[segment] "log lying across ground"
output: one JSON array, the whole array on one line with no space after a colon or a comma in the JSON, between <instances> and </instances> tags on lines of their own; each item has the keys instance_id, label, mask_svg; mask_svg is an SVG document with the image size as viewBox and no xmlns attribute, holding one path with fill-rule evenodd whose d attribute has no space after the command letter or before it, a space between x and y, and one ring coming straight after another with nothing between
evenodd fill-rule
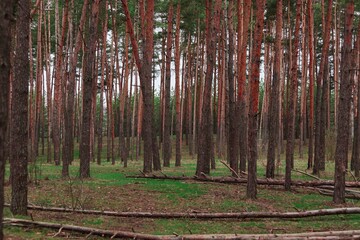
<instances>
[{"instance_id":1,"label":"log lying across ground","mask_svg":"<svg viewBox=\"0 0 360 240\"><path fill-rule=\"evenodd\" d=\"M122 231L115 231L92 228L80 226L45 222L40 222L22 219L4 218L4 225L23 227L31 227L46 228L58 230L58 233L62 231L71 231L89 235L93 235L105 237L116 238L151 240L191 240L200 239L204 240L217 239L235 240L242 239L327 239L325 238L338 239L350 238L352 239L360 237L360 230L337 231L319 232L296 233L290 234L211 234L201 235L197 234L191 235L154 235L130 232Z\"/></svg>"},{"instance_id":2,"label":"log lying across ground","mask_svg":"<svg viewBox=\"0 0 360 240\"><path fill-rule=\"evenodd\" d=\"M160 176L154 175L146 176L142 176L125 176L128 178L148 178L152 179L175 180L189 180L207 182L225 183L234 184L243 184L247 183L247 179L243 178L223 177L197 177L175 176ZM304 181L294 180L290 183L294 186L311 187L325 186L329 185L333 186L335 181L330 180L326 180L318 181L320 180ZM262 185L278 185L276 186L284 185L284 180L280 179L257 179L257 184ZM360 182L345 182L346 187L360 187Z\"/></svg>"},{"instance_id":3,"label":"log lying across ground","mask_svg":"<svg viewBox=\"0 0 360 240\"><path fill-rule=\"evenodd\" d=\"M179 213L175 213L147 212L124 212L108 211L92 210L76 209L53 207L32 206L28 206L28 210L45 211L52 212L73 213L82 214L97 215L119 217L146 218L153 218L174 219L178 218L207 219L248 219L271 218L285 219L296 218L302 218L324 216L346 214L360 214L360 207L348 208L343 208L323 209L306 211L292 212L242 212L220 213L191 212L185 213L183 212ZM9 206L9 204L5 204L5 206Z\"/></svg>"}]
</instances>

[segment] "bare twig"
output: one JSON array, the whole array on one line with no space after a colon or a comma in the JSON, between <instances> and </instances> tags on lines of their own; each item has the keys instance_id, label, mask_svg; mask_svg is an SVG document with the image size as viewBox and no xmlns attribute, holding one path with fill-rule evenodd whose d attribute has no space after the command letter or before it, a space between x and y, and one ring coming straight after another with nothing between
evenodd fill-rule
<instances>
[{"instance_id":1,"label":"bare twig","mask_svg":"<svg viewBox=\"0 0 360 240\"><path fill-rule=\"evenodd\" d=\"M221 160L219 161L224 165L238 178L240 178L240 177L236 171L228 165L225 161Z\"/></svg>"},{"instance_id":2,"label":"bare twig","mask_svg":"<svg viewBox=\"0 0 360 240\"><path fill-rule=\"evenodd\" d=\"M355 181L356 182L358 182L357 178L355 176L352 172L351 170L347 170L348 174L349 172L350 174L353 178Z\"/></svg>"},{"instance_id":3,"label":"bare twig","mask_svg":"<svg viewBox=\"0 0 360 240\"><path fill-rule=\"evenodd\" d=\"M315 179L320 180L321 180L319 177L315 176L304 171L299 170L295 169L292 170L292 171L300 173Z\"/></svg>"},{"instance_id":4,"label":"bare twig","mask_svg":"<svg viewBox=\"0 0 360 240\"><path fill-rule=\"evenodd\" d=\"M53 235L54 238L60 234L62 232L63 228L62 226L57 233Z\"/></svg>"}]
</instances>

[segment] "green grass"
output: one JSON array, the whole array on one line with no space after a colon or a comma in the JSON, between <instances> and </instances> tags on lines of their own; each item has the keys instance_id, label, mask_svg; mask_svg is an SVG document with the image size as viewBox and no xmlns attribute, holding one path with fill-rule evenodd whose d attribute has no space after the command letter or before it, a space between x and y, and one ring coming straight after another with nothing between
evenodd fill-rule
<instances>
[{"instance_id":1,"label":"green grass","mask_svg":"<svg viewBox=\"0 0 360 240\"><path fill-rule=\"evenodd\" d=\"M70 167L70 179L61 179L61 167L46 163L46 156L39 157L35 166L29 166L30 171L36 169L39 185L29 184L29 203L45 206L56 206L79 207L90 209L121 211L180 212L228 212L251 211L297 211L326 208L339 207L331 203L332 198L313 191L298 188L290 192L284 191L282 187L276 187L258 186L258 200L246 200L246 185L232 185L186 181L132 178L125 177L131 175L138 175L142 167L142 161L129 161L129 167L124 169L118 158L115 166L106 161L106 146L102 154L103 158L102 164L91 163L91 178L83 181L78 179L79 164L77 147L74 162ZM260 219L203 221L186 219L165 220L161 219L121 219L112 217L41 212L31 212L35 220L63 223L106 229L133 231L154 234L177 234L244 233L295 232L308 231L360 229L360 215L335 216L294 220L280 220ZM183 148L182 167L173 167L174 159L171 160L171 167L162 169L162 173L154 173L158 175L165 174L171 176L193 176L196 168L196 159L188 155L186 148ZM5 227L6 235L23 239L47 239L58 231L32 228L26 230L21 228ZM229 170L216 158L216 170L211 171L210 176L231 176ZM326 171L321 173L321 179L333 179L334 162L326 162ZM258 163L258 177L263 179L265 172L265 155L260 153ZM303 159L299 159L299 155L295 155L295 169L306 170L307 164L307 157L305 153ZM313 180L312 178L299 173L293 172L292 180ZM285 162L283 156L278 171L277 178L283 178ZM360 207L360 202L356 200L349 200L345 206ZM11 198L10 187L5 188L5 201L9 202ZM13 217L7 207L4 212L5 217ZM6 179L9 175L9 169L7 165Z\"/></svg>"}]
</instances>

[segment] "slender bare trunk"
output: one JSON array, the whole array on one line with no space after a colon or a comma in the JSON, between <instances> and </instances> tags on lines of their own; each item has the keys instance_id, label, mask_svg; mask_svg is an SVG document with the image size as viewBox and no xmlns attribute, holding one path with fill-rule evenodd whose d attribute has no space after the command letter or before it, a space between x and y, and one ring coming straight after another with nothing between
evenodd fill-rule
<instances>
[{"instance_id":1,"label":"slender bare trunk","mask_svg":"<svg viewBox=\"0 0 360 240\"><path fill-rule=\"evenodd\" d=\"M281 72L281 62L282 48L281 44L282 38L282 18L283 4L282 0L277 0L276 17L276 28L275 45L274 68L271 90L271 94L269 104L269 117L272 123L268 125L269 129L269 138L267 158L266 178L275 178L275 158L276 148L278 152L280 151L279 146L277 146L279 135L278 129L280 126L279 121L279 108L281 103L280 100L280 94Z\"/></svg>"},{"instance_id":2,"label":"slender bare trunk","mask_svg":"<svg viewBox=\"0 0 360 240\"><path fill-rule=\"evenodd\" d=\"M181 166L181 115L180 94L180 16L181 8L180 4L177 5L176 18L176 22L175 43L175 71L176 83L175 87L176 103L176 131L175 129L176 135L176 155L175 166Z\"/></svg>"},{"instance_id":3,"label":"slender bare trunk","mask_svg":"<svg viewBox=\"0 0 360 240\"><path fill-rule=\"evenodd\" d=\"M346 5L345 16L344 42L343 46L341 66L341 75L339 103L337 137L335 155L335 169L334 180L335 178L333 201L336 203L345 203L345 182L346 166L348 154L349 133L350 119L351 96L353 80L351 77L351 73L353 70L351 64L352 38L354 11L354 1L350 0Z\"/></svg>"},{"instance_id":4,"label":"slender bare trunk","mask_svg":"<svg viewBox=\"0 0 360 240\"><path fill-rule=\"evenodd\" d=\"M164 85L165 85L164 92L164 126L163 137L164 135L163 144L163 164L165 168L170 166L171 151L170 124L171 126L170 107L170 95L171 73L171 59L172 53L171 55L172 49L172 30L173 26L172 22L173 16L173 8L172 1L170 1L169 6L168 18L168 22L166 46L166 73Z\"/></svg>"},{"instance_id":5,"label":"slender bare trunk","mask_svg":"<svg viewBox=\"0 0 360 240\"><path fill-rule=\"evenodd\" d=\"M95 82L94 75L94 71L93 67L95 59L95 53L97 37L97 31L99 8L100 0L95 0L92 4L91 17L89 29L89 36L86 40L85 49L84 67L83 86L83 102L82 107L83 111L82 116L82 125L80 151L80 178L86 178L90 177L90 172L91 150L91 136L90 132L92 127L91 124L91 119L93 104L93 99L92 95L94 82Z\"/></svg>"}]
</instances>

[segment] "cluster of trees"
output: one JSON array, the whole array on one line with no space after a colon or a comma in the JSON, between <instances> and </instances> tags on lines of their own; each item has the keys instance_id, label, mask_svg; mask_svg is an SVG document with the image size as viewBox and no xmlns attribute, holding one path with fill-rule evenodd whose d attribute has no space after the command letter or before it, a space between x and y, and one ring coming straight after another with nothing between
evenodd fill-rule
<instances>
[{"instance_id":1,"label":"cluster of trees","mask_svg":"<svg viewBox=\"0 0 360 240\"><path fill-rule=\"evenodd\" d=\"M332 131L336 134L334 203L344 202L345 176L348 166L348 148L352 145L351 169L359 177L360 161L360 130L359 126L360 98L359 70L360 62L360 21L356 9L360 8L354 1L266 0L180 0L159 1L149 0L97 0L91 1L61 0L2 0L0 4L0 85L2 92L0 99L0 169L3 182L5 160L9 159L12 190L11 210L16 214L26 214L27 194L28 162L35 162L38 155L44 154L46 145L48 161L62 166L62 177L69 177L69 165L74 159L74 138L80 143L80 178L90 177L90 162L96 159L100 165L104 135L107 143L107 160L114 164L118 155L126 168L133 144L138 155L142 145L145 174L171 165L172 151L171 136L175 133L175 165L180 167L183 137L191 155L197 154L196 174L200 177L215 167L215 155L227 159L234 172L248 172L247 197L256 198L256 171L259 143L267 150L266 178L274 178L276 165L282 152L286 151L285 189L291 189L291 170L294 165L295 139L299 139L299 150L301 159L308 141L308 168L317 174L325 169L326 133Z\"/></svg>"}]
</instances>

